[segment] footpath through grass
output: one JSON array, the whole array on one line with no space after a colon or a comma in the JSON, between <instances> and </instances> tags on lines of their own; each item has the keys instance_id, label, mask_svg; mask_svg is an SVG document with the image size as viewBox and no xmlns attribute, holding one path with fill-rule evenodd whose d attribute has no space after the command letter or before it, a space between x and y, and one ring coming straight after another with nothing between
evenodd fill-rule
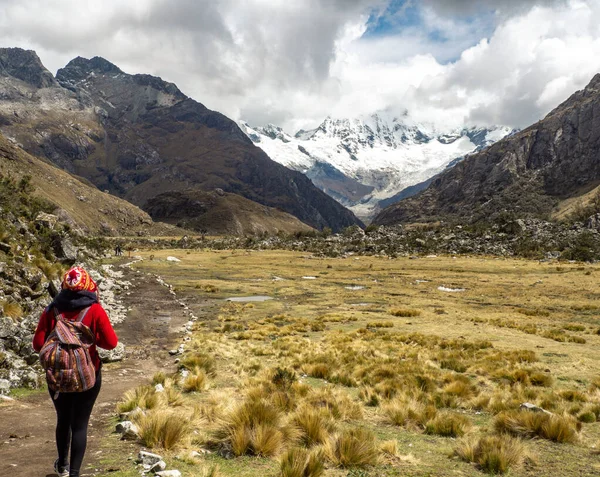
<instances>
[{"instance_id":1,"label":"footpath through grass","mask_svg":"<svg viewBox=\"0 0 600 477\"><path fill-rule=\"evenodd\" d=\"M598 475L600 468L595 450L600 441L600 310L597 266L483 258L432 257L413 260L364 257L325 259L290 252L202 251L147 251L133 267L161 276L192 309L208 297L224 300L216 313L197 322L178 364L178 374L160 373L148 385L128 392L119 408L140 426L143 443L165 454L186 475L311 476L374 475L480 475L484 472L542 476ZM269 296L271 300L255 302L227 302L228 297ZM519 410L524 401L542 407L553 414ZM160 383L166 391L156 393L155 385ZM180 262L165 260L174 255Z\"/></svg>"}]
</instances>

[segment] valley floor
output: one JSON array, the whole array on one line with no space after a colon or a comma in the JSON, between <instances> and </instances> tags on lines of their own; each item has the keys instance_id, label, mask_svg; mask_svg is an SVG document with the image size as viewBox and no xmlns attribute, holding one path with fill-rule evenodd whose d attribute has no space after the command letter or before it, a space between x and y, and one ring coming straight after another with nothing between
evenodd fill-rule
<instances>
[{"instance_id":1,"label":"valley floor","mask_svg":"<svg viewBox=\"0 0 600 477\"><path fill-rule=\"evenodd\" d=\"M208 475L217 465L221 476L280 476L280 458L307 460L309 454L324 464L324 476L484 476L480 466L459 459L456 450L467 460L477 460L472 449L483 436L512 435L510 442L518 447L510 476L582 476L599 474L600 414L600 293L596 284L600 266L486 258L444 257L390 259L377 257L319 258L295 252L151 250L139 252L144 259L131 266L140 278L136 283L137 304L128 319L131 327L145 325L135 336L149 343L157 367L144 372L146 383L163 383L169 397L155 396L153 384L122 397L121 411L141 407L145 412L137 416L143 439L185 476ZM108 433L113 423L104 421L105 437L93 443L95 475L138 476L140 471L129 458L141 445L122 442ZM186 351L177 359L186 379L174 375L174 358L167 355L161 331L147 325L149 317L172 311L173 304L198 317L191 335L180 335ZM159 423L162 415L182 422L180 436L164 448L149 422ZM172 285L178 301L142 305L158 291L143 293L148 279L156 289L155 275ZM517 410L522 402L530 402L554 412L553 420L535 428L526 421L535 413ZM224 299L265 295L272 300L231 302ZM351 436L359 436L365 448L356 450ZM136 374L132 387L145 380ZM289 455L289 448L307 449Z\"/></svg>"},{"instance_id":2,"label":"valley floor","mask_svg":"<svg viewBox=\"0 0 600 477\"><path fill-rule=\"evenodd\" d=\"M510 418L522 402L533 402L559 415L573 431L572 438L545 438L511 427L503 429L526 440L523 464L510 470L512 475L596 475L600 469L594 449L600 442L600 397L598 375L600 360L600 293L597 287L598 266L487 258L441 257L392 260L374 257L323 259L292 252L204 251L167 250L142 252L145 260L134 265L139 270L162 276L196 315L202 316L181 360L185 369L208 383L184 395L184 404L172 409L183 414L193 409L191 439L184 441L188 450L210 450L204 457L187 457L184 448L166 454L184 458L172 465L193 476L218 464L221 475L278 475L280 456L288 447L307 446L325 462L325 475L482 475L477 467L451 455L461 441L499 433L502 416ZM254 441L239 444L232 435L257 431L251 423L245 431L233 427L241 408L259 400L281 412L270 432L282 437L273 450ZM376 464L357 469L344 465L329 444L344 433L355 428L368 430L387 451L381 452ZM288 437L288 426L304 429L301 415L323 410L323 435L314 442L305 436ZM207 298L221 299L268 295L268 301L223 302L212 317L195 311ZM466 425L455 433L436 428L437 424L458 419ZM287 387L276 383L283 370L298 379ZM185 391L188 381L172 386ZM167 256L176 256L180 261L166 261Z\"/></svg>"}]
</instances>

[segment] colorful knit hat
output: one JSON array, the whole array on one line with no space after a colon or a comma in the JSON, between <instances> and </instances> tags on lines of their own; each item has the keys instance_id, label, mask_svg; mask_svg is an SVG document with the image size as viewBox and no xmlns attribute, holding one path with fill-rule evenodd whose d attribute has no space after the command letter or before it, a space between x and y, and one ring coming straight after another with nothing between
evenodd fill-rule
<instances>
[{"instance_id":1,"label":"colorful knit hat","mask_svg":"<svg viewBox=\"0 0 600 477\"><path fill-rule=\"evenodd\" d=\"M97 285L86 270L81 267L73 267L64 275L61 287L63 289L67 289L73 291L82 291L97 292Z\"/></svg>"}]
</instances>

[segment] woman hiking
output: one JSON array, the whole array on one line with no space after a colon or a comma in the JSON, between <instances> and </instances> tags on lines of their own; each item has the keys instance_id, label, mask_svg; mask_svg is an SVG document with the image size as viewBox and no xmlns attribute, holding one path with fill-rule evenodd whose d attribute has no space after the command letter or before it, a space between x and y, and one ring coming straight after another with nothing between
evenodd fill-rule
<instances>
[{"instance_id":1,"label":"woman hiking","mask_svg":"<svg viewBox=\"0 0 600 477\"><path fill-rule=\"evenodd\" d=\"M112 349L116 347L118 340L106 313L99 302L98 287L87 271L80 267L73 267L64 276L59 293L41 315L33 340L33 348L40 353L40 361L45 370L50 394L57 414L56 437L58 457L54 464L54 470L59 477L79 477L87 442L87 431L91 412L101 387L101 361L96 348Z\"/></svg>"}]
</instances>

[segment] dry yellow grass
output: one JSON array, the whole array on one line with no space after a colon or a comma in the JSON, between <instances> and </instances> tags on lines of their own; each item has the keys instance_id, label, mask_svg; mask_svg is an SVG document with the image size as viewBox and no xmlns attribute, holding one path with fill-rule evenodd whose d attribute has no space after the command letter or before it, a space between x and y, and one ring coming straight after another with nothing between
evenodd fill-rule
<instances>
[{"instance_id":1,"label":"dry yellow grass","mask_svg":"<svg viewBox=\"0 0 600 477\"><path fill-rule=\"evenodd\" d=\"M499 472L508 466L513 475L524 475L507 433L547 438L528 442L541 464L532 471L539 476L578 475L582 465L594 469L594 461L585 446L564 448L572 426L577 440L596 442L600 437L600 379L597 372L600 362L600 335L595 334L600 316L594 275L573 264L553 265L517 260L432 258L416 260L391 260L369 257L322 259L290 252L207 251L203 252L153 251L154 259L134 265L164 277L193 308L195 300L267 294L275 299L251 305L218 302L191 340L180 364L193 373L197 367L211 373L211 388L203 393L187 394L182 408L192 407L197 418L198 442L218 453L227 448L235 455L268 456L269 475L282 472L284 460L290 476L302 471L311 452L324 448L324 476L344 476L342 467L366 465L352 457L364 451L348 433L356 428L365 431L364 442L374 444L366 454L376 476L386 463L397 464L408 443L412 444L410 462L402 462L404 475L440 474L448 465L449 438L468 432L479 452L472 460L481 470ZM518 414L522 402L531 402L558 414L570 426L547 422L543 435L523 424L524 434L514 426L494 427L508 415ZM222 475L264 475L258 471L239 473L245 456L220 462ZM199 269L204 279L218 288L217 294L197 288ZM478 476L480 471L456 459L457 468L463 475ZM413 314L390 314L400 302L405 310L420 312L416 321ZM176 255L183 261L175 265L164 262L166 255ZM359 283L364 289L345 289L347 283ZM493 453L490 442L499 443L500 451ZM393 327L376 326L389 321ZM184 381L171 387L183 389Z\"/></svg>"}]
</instances>

